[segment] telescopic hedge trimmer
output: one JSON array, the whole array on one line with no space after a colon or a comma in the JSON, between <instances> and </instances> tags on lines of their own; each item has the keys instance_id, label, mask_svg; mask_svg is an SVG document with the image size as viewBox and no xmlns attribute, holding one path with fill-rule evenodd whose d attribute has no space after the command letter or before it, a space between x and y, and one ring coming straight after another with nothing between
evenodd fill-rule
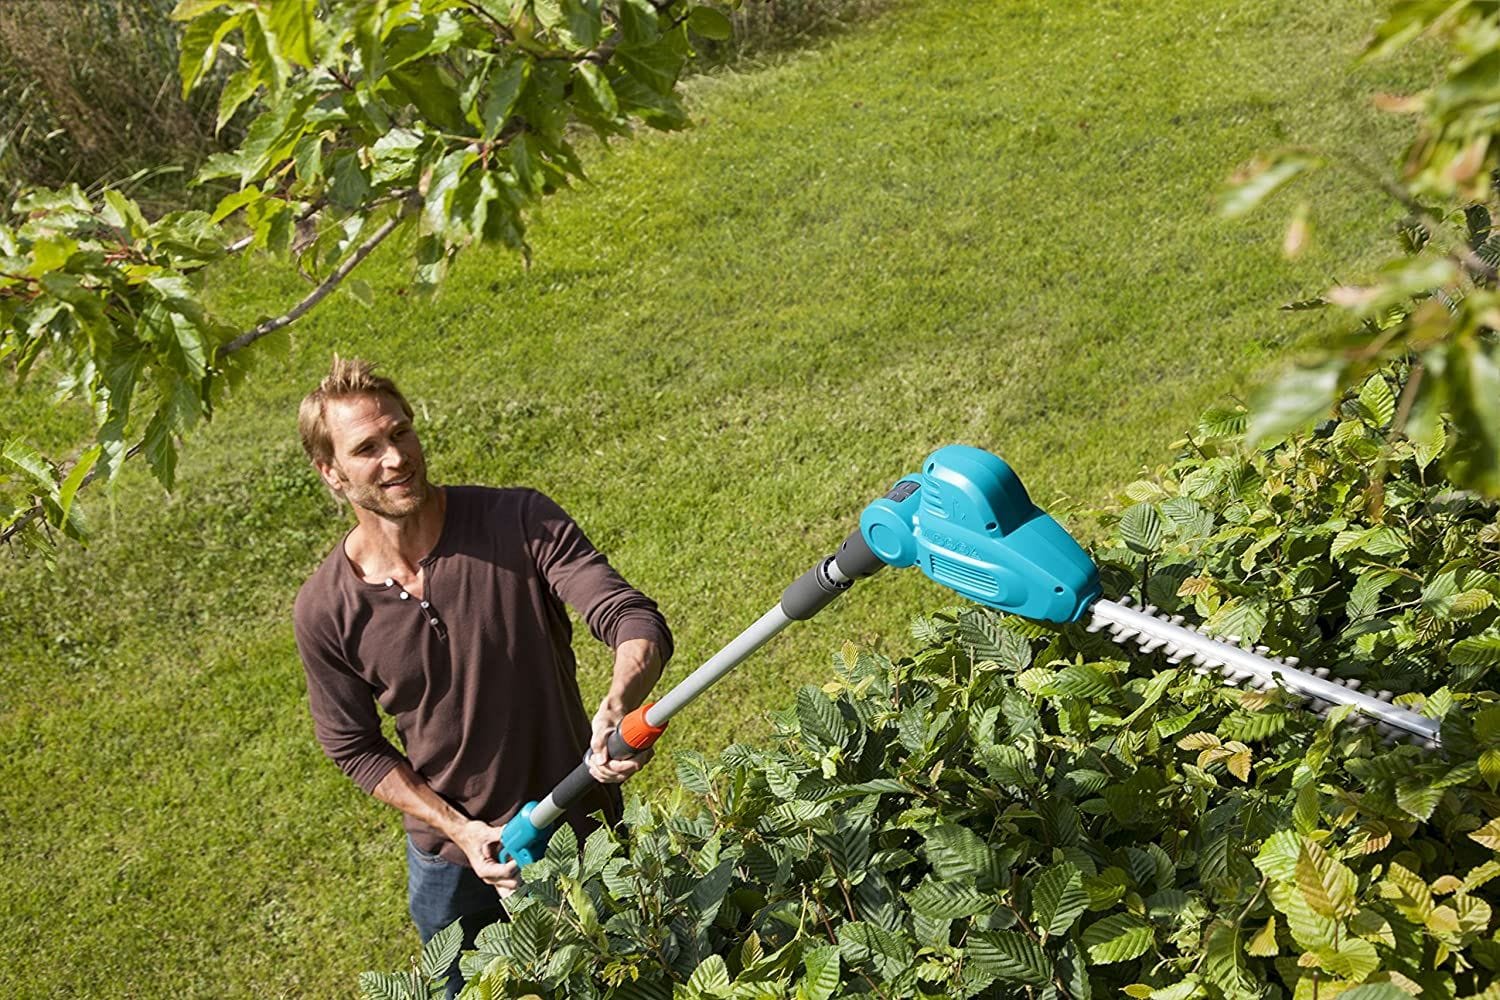
<instances>
[{"instance_id":1,"label":"telescopic hedge trimmer","mask_svg":"<svg viewBox=\"0 0 1500 1000\"><path fill-rule=\"evenodd\" d=\"M1390 691L1371 695L1358 691L1359 682L1328 679L1328 670L1302 671L1294 658L1270 658L1265 647L1248 648L1182 625L1182 616L1162 617L1154 606L1136 607L1102 598L1098 569L1080 545L1052 518L1033 504L1015 472L999 457L973 447L954 445L933 452L919 473L907 476L863 511L859 524L834 555L824 558L784 590L779 603L655 703L646 704L625 717L607 739L610 757L623 760L645 751L662 735L668 720L792 622L811 618L861 579L885 567L918 566L929 578L980 604L1025 618L1063 624L1089 619L1089 631L1107 630L1118 643L1134 639L1146 653L1163 649L1171 662L1193 661L1201 674L1218 669L1229 684L1282 689L1308 700L1317 712L1347 704L1390 739L1409 739L1434 748L1439 742L1439 722L1389 703ZM541 856L554 823L594 782L586 762L580 764L540 802L527 804L503 829L499 858L526 864Z\"/></svg>"}]
</instances>

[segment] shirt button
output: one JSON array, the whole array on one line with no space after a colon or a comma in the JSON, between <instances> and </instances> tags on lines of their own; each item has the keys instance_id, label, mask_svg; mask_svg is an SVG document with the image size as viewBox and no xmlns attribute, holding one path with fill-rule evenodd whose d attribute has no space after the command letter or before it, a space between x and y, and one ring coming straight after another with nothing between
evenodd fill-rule
<instances>
[{"instance_id":1,"label":"shirt button","mask_svg":"<svg viewBox=\"0 0 1500 1000\"><path fill-rule=\"evenodd\" d=\"M422 601L420 606L425 609L429 607L429 601Z\"/></svg>"},{"instance_id":2,"label":"shirt button","mask_svg":"<svg viewBox=\"0 0 1500 1000\"><path fill-rule=\"evenodd\" d=\"M391 578L387 578L384 582L384 586L389 587L394 584L394 580Z\"/></svg>"},{"instance_id":3,"label":"shirt button","mask_svg":"<svg viewBox=\"0 0 1500 1000\"><path fill-rule=\"evenodd\" d=\"M403 590L400 595L401 600L408 600L411 595Z\"/></svg>"},{"instance_id":4,"label":"shirt button","mask_svg":"<svg viewBox=\"0 0 1500 1000\"><path fill-rule=\"evenodd\" d=\"M438 625L438 619L434 617L430 619L430 623L434 625Z\"/></svg>"}]
</instances>

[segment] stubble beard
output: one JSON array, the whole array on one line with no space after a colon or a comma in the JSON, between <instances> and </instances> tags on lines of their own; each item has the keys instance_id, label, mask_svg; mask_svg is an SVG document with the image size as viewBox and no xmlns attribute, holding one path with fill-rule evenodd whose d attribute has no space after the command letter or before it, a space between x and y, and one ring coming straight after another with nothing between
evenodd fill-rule
<instances>
[{"instance_id":1,"label":"stubble beard","mask_svg":"<svg viewBox=\"0 0 1500 1000\"><path fill-rule=\"evenodd\" d=\"M351 504L379 516L393 520L401 520L418 514L425 506L431 495L430 485L425 478L425 470L417 470L413 475L408 494L400 497L390 495L378 485L355 485L345 480L343 493Z\"/></svg>"}]
</instances>

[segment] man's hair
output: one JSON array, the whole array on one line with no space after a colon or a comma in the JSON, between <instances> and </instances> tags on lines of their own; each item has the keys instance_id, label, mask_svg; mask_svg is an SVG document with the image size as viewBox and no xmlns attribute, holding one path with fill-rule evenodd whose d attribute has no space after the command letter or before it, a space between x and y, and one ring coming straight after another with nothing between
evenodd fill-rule
<instances>
[{"instance_id":1,"label":"man's hair","mask_svg":"<svg viewBox=\"0 0 1500 1000\"><path fill-rule=\"evenodd\" d=\"M414 415L412 408L393 381L374 373L374 364L358 358L344 359L335 354L328 375L301 401L298 418L299 432L304 450L315 465L332 463L333 447L326 421L326 406L329 401L362 396L387 396L396 401L409 421Z\"/></svg>"}]
</instances>

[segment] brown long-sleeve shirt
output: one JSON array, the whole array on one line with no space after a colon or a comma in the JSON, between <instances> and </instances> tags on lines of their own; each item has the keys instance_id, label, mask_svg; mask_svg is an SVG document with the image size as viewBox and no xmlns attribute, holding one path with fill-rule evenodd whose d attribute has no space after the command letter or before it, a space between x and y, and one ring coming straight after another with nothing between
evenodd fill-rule
<instances>
[{"instance_id":1,"label":"brown long-sleeve shirt","mask_svg":"<svg viewBox=\"0 0 1500 1000\"><path fill-rule=\"evenodd\" d=\"M581 761L592 733L579 691L566 603L580 612L592 635L612 647L632 638L650 638L669 658L673 639L655 603L625 582L560 506L536 490L449 486L443 533L424 561L424 600L408 596L393 581L366 583L345 556L342 540L300 589L293 612L296 638L305 669L315 734L326 754L367 793L404 757L381 733L376 701L393 717L408 761L436 792L470 817L501 825L527 801L540 799ZM420 848L466 865L464 852L430 827L406 816L405 827ZM601 808L613 819L620 805L618 786L600 786L568 813L574 822Z\"/></svg>"}]
</instances>

